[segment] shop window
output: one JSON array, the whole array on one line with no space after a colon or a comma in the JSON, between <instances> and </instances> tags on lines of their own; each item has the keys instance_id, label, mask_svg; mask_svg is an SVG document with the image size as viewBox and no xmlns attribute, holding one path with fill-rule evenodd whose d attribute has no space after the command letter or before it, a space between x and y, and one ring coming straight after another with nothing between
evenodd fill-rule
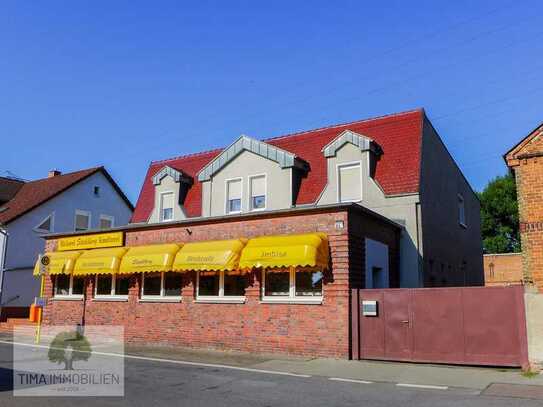
<instances>
[{"instance_id":1,"label":"shop window","mask_svg":"<svg viewBox=\"0 0 543 407\"><path fill-rule=\"evenodd\" d=\"M108 298L115 297L124 299L127 298L129 290L129 276L121 275L97 275L95 282L95 298L102 298L106 297Z\"/></svg>"},{"instance_id":2,"label":"shop window","mask_svg":"<svg viewBox=\"0 0 543 407\"><path fill-rule=\"evenodd\" d=\"M362 190L361 167L361 163L352 163L348 164L338 165L337 175L338 181L338 202L356 202L362 200Z\"/></svg>"},{"instance_id":3,"label":"shop window","mask_svg":"<svg viewBox=\"0 0 543 407\"><path fill-rule=\"evenodd\" d=\"M242 198L242 179L227 180L226 184L226 194L227 198L226 207L226 213L231 214L240 213L242 209L242 204L241 206Z\"/></svg>"},{"instance_id":4,"label":"shop window","mask_svg":"<svg viewBox=\"0 0 543 407\"><path fill-rule=\"evenodd\" d=\"M83 298L84 284L84 277L75 277L72 275L60 274L55 277L54 286L54 297L59 298L67 297L68 298Z\"/></svg>"},{"instance_id":5,"label":"shop window","mask_svg":"<svg viewBox=\"0 0 543 407\"><path fill-rule=\"evenodd\" d=\"M154 299L161 300L181 300L182 275L180 273L170 272L162 272L160 273L144 273L142 276L141 300L149 299L152 300Z\"/></svg>"},{"instance_id":6,"label":"shop window","mask_svg":"<svg viewBox=\"0 0 543 407\"><path fill-rule=\"evenodd\" d=\"M268 269L263 272L263 301L307 301L318 302L322 301L323 285L322 287L323 275L321 269L307 268L298 269L292 268L290 269Z\"/></svg>"},{"instance_id":7,"label":"shop window","mask_svg":"<svg viewBox=\"0 0 543 407\"><path fill-rule=\"evenodd\" d=\"M160 221L163 222L172 221L174 218L174 192L168 192L160 194Z\"/></svg>"},{"instance_id":8,"label":"shop window","mask_svg":"<svg viewBox=\"0 0 543 407\"><path fill-rule=\"evenodd\" d=\"M246 278L242 275L229 273L224 271L220 271L216 272L198 272L197 291L197 300L204 301L227 301L236 302L245 300L245 294Z\"/></svg>"},{"instance_id":9,"label":"shop window","mask_svg":"<svg viewBox=\"0 0 543 407\"><path fill-rule=\"evenodd\" d=\"M105 215L100 215L100 226L99 224L100 229L109 229L113 227L114 227L114 218L113 216Z\"/></svg>"},{"instance_id":10,"label":"shop window","mask_svg":"<svg viewBox=\"0 0 543 407\"><path fill-rule=\"evenodd\" d=\"M250 176L249 178L250 198L250 208L252 211L265 210L266 208L266 175Z\"/></svg>"},{"instance_id":11,"label":"shop window","mask_svg":"<svg viewBox=\"0 0 543 407\"><path fill-rule=\"evenodd\" d=\"M44 232L48 233L53 232L53 231L54 212L40 222L35 228L36 231L40 232Z\"/></svg>"},{"instance_id":12,"label":"shop window","mask_svg":"<svg viewBox=\"0 0 543 407\"><path fill-rule=\"evenodd\" d=\"M458 194L458 220L460 225L464 227L467 227L465 213L465 202L463 196L460 194Z\"/></svg>"},{"instance_id":13,"label":"shop window","mask_svg":"<svg viewBox=\"0 0 543 407\"><path fill-rule=\"evenodd\" d=\"M81 210L77 210L76 209L74 225L75 223L74 230L77 231L85 231L91 228L91 216L90 212Z\"/></svg>"}]
</instances>

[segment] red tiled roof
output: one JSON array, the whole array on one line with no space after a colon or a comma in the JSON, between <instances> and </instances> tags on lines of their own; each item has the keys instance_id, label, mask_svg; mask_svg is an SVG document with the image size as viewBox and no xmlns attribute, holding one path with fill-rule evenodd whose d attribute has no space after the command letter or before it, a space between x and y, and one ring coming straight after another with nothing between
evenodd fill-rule
<instances>
[{"instance_id":1,"label":"red tiled roof","mask_svg":"<svg viewBox=\"0 0 543 407\"><path fill-rule=\"evenodd\" d=\"M302 180L296 204L310 204L315 202L327 183L327 170L326 161L322 149L343 131L350 130L371 138L382 148L383 153L376 167L375 178L387 195L393 195L419 192L420 160L424 111L420 109L412 111L297 133L265 140L265 142L288 151L309 163L310 171ZM190 189L185 201L185 209L188 217L201 216L201 184L197 179L197 173L214 158L221 153L222 149L152 162L145 178L131 222L146 222L154 206L154 187L152 183L152 176L166 165L183 172L194 178L194 184Z\"/></svg>"},{"instance_id":2,"label":"red tiled roof","mask_svg":"<svg viewBox=\"0 0 543 407\"><path fill-rule=\"evenodd\" d=\"M27 182L22 186L14 197L9 201L2 205L5 210L0 210L0 223L7 223L12 221L27 212L64 191L73 185L92 175L97 172L101 171L110 181L115 188L131 208L133 206L120 189L103 167L96 167L43 179Z\"/></svg>"}]
</instances>

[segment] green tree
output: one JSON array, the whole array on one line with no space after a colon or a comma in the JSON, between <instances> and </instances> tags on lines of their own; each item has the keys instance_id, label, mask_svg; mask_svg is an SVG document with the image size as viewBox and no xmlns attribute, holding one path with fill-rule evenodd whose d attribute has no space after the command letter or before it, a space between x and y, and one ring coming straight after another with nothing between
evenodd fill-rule
<instances>
[{"instance_id":1,"label":"green tree","mask_svg":"<svg viewBox=\"0 0 543 407\"><path fill-rule=\"evenodd\" d=\"M73 370L73 361L83 360L85 361L90 358L92 350L87 338L76 331L72 332L62 332L56 335L50 345L48 353L48 357L50 361L60 364L64 363L64 370Z\"/></svg>"},{"instance_id":2,"label":"green tree","mask_svg":"<svg viewBox=\"0 0 543 407\"><path fill-rule=\"evenodd\" d=\"M481 204L481 224L484 253L497 253L520 252L519 222L517 196L515 181L512 175L509 174L504 176L498 176L494 180L490 181L483 191L478 194Z\"/></svg>"}]
</instances>

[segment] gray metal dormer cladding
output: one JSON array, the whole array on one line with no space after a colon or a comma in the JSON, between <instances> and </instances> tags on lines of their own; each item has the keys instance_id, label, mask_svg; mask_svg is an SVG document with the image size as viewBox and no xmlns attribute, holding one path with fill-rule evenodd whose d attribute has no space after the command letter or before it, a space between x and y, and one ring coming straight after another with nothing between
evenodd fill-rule
<instances>
[{"instance_id":1,"label":"gray metal dormer cladding","mask_svg":"<svg viewBox=\"0 0 543 407\"><path fill-rule=\"evenodd\" d=\"M335 157L338 150L346 144L349 143L354 145L359 148L361 152L366 151L370 151L377 155L382 155L382 149L372 139L354 132L350 130L345 130L332 141L322 149L324 156L328 158Z\"/></svg>"},{"instance_id":2,"label":"gray metal dormer cladding","mask_svg":"<svg viewBox=\"0 0 543 407\"><path fill-rule=\"evenodd\" d=\"M201 170L198 175L199 182L209 181L213 175L222 169L243 151L248 151L265 158L277 162L281 168L298 168L307 171L309 167L307 163L299 158L294 154L264 142L242 135L232 144Z\"/></svg>"},{"instance_id":3,"label":"gray metal dormer cladding","mask_svg":"<svg viewBox=\"0 0 543 407\"><path fill-rule=\"evenodd\" d=\"M175 182L179 183L183 183L187 184L192 185L193 181L192 177L188 176L177 170L169 166L165 166L157 172L152 178L152 181L155 186L160 184L163 178L167 176L171 176Z\"/></svg>"}]
</instances>

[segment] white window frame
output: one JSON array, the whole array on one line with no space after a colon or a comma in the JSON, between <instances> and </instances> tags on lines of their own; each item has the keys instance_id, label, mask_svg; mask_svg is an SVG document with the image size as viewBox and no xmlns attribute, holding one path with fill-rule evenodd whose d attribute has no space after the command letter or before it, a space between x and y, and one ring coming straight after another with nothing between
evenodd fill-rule
<instances>
[{"instance_id":1,"label":"white window frame","mask_svg":"<svg viewBox=\"0 0 543 407\"><path fill-rule=\"evenodd\" d=\"M256 212L260 211L264 211L266 210L268 205L267 186L267 173L263 173L261 174L250 175L248 178L248 191L249 189L248 198L248 205L249 211ZM251 184L251 180L254 178L264 178L264 190L265 204L263 208L253 208L253 196Z\"/></svg>"},{"instance_id":2,"label":"white window frame","mask_svg":"<svg viewBox=\"0 0 543 407\"><path fill-rule=\"evenodd\" d=\"M243 193L244 189L243 182L243 178L241 177L235 177L237 178L233 178L225 179L225 214L230 215L238 214L242 213L243 209ZM240 181L241 185L240 198L240 210L238 211L229 211L229 182Z\"/></svg>"},{"instance_id":3,"label":"white window frame","mask_svg":"<svg viewBox=\"0 0 543 407\"><path fill-rule=\"evenodd\" d=\"M140 283L141 281L140 297L139 302L181 302L182 298L181 292L178 296L165 296L165 272L160 272L161 277L161 281L160 294L158 295L144 295L144 291L145 277L148 274L156 274L154 273L142 273ZM171 272L174 273L179 274L179 278L182 278L181 273ZM182 286L180 290L182 290Z\"/></svg>"},{"instance_id":4,"label":"white window frame","mask_svg":"<svg viewBox=\"0 0 543 407\"><path fill-rule=\"evenodd\" d=\"M53 212L47 216L40 221L34 229L34 231L41 233L50 233L54 232L54 228L55 212ZM39 226L45 222L45 221L50 218L51 220L50 222L51 226L50 230L40 229Z\"/></svg>"},{"instance_id":5,"label":"white window frame","mask_svg":"<svg viewBox=\"0 0 543 407\"><path fill-rule=\"evenodd\" d=\"M356 161L337 163L336 166L337 202L340 203L358 202L362 201L363 193L363 180L362 161L360 160ZM359 199L345 200L341 201L341 181L340 172L342 168L349 167L354 167L358 165L360 176L360 195Z\"/></svg>"},{"instance_id":6,"label":"white window frame","mask_svg":"<svg viewBox=\"0 0 543 407\"><path fill-rule=\"evenodd\" d=\"M466 217L465 200L462 194L458 193L457 196L457 203L458 221L461 226L465 228L467 228Z\"/></svg>"},{"instance_id":7,"label":"white window frame","mask_svg":"<svg viewBox=\"0 0 543 407\"><path fill-rule=\"evenodd\" d=\"M217 271L219 274L219 294L216 296L199 296L199 286L200 272L197 272L196 291L196 302L207 303L244 303L246 300L246 296L224 296L224 285L225 271Z\"/></svg>"},{"instance_id":8,"label":"white window frame","mask_svg":"<svg viewBox=\"0 0 543 407\"><path fill-rule=\"evenodd\" d=\"M100 275L95 275L94 294L94 300L108 300L115 301L113 300L122 301L128 301L128 294L123 295L115 294L117 275L115 274L107 274L106 276L112 277L111 291L109 295L105 294L97 294L98 278Z\"/></svg>"},{"instance_id":9,"label":"white window frame","mask_svg":"<svg viewBox=\"0 0 543 407\"><path fill-rule=\"evenodd\" d=\"M56 280L58 276L59 275L55 276L54 286L53 299L60 300L83 300L84 296L84 292L83 294L73 294L73 283L74 275L70 274L69 288L69 292L66 296L66 294L57 294L58 285ZM85 290L85 285L83 289ZM84 278L84 276L81 277Z\"/></svg>"},{"instance_id":10,"label":"white window frame","mask_svg":"<svg viewBox=\"0 0 543 407\"><path fill-rule=\"evenodd\" d=\"M91 228L92 223L91 222L91 212L89 211L77 209L75 210L74 221L74 231L81 231L90 230ZM83 230L77 230L77 215L87 216L88 220L87 225L87 229Z\"/></svg>"},{"instance_id":11,"label":"white window frame","mask_svg":"<svg viewBox=\"0 0 543 407\"><path fill-rule=\"evenodd\" d=\"M102 214L100 214L99 219L99 225L98 225L101 230L107 230L114 227L114 220L115 220L114 216ZM111 226L108 228L102 229L101 226L101 221L103 220L108 220L111 222Z\"/></svg>"},{"instance_id":12,"label":"white window frame","mask_svg":"<svg viewBox=\"0 0 543 407\"><path fill-rule=\"evenodd\" d=\"M296 268L292 267L289 270L289 292L288 296L265 296L266 278L266 270L262 270L261 303L282 303L311 304L322 304L323 300L324 292L324 283L323 285L321 295L311 296L296 296L296 280L295 278ZM324 273L324 270L319 270Z\"/></svg>"},{"instance_id":13,"label":"white window frame","mask_svg":"<svg viewBox=\"0 0 543 407\"><path fill-rule=\"evenodd\" d=\"M162 222L171 222L175 220L175 195L174 191L169 190L171 191L166 191L160 192L159 199L159 221ZM172 218L170 219L165 220L163 217L163 196L165 195L169 195L170 193L173 197L172 216Z\"/></svg>"}]
</instances>

